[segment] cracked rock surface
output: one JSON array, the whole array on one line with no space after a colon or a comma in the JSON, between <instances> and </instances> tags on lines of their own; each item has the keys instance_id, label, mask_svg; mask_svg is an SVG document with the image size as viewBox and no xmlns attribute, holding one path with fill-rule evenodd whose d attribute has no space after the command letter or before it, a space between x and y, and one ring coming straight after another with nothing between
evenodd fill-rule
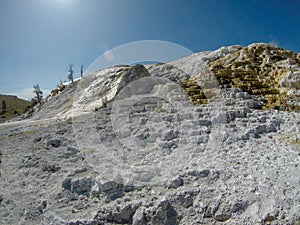
<instances>
[{"instance_id":1,"label":"cracked rock surface","mask_svg":"<svg viewBox=\"0 0 300 225\"><path fill-rule=\"evenodd\" d=\"M170 80L171 73L164 73L168 70L160 65L154 65L147 69L142 66L120 66L99 71L52 97L32 119L1 124L0 135L0 224L67 224L71 225L122 224L146 225L153 224L298 224L300 219L300 119L299 112L272 109L262 110L264 102L262 98L250 94L239 88L229 87L218 90L218 95L210 100L208 104L193 105L193 100L180 84L190 78L181 70ZM192 70L227 56L241 50L240 46L232 46L215 51L198 54L174 63L169 69L174 71L174 65L193 63ZM69 102L72 96L72 107L74 114L70 114L69 108L60 105L53 111L57 102Z\"/></svg>"}]
</instances>

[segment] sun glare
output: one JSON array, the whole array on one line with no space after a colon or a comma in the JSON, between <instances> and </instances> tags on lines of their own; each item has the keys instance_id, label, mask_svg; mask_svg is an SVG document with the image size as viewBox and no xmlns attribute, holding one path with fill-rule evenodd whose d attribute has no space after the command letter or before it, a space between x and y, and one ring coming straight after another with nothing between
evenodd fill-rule
<instances>
[{"instance_id":1,"label":"sun glare","mask_svg":"<svg viewBox=\"0 0 300 225\"><path fill-rule=\"evenodd\" d=\"M65 4L71 1L72 0L55 0L54 2L58 4Z\"/></svg>"}]
</instances>

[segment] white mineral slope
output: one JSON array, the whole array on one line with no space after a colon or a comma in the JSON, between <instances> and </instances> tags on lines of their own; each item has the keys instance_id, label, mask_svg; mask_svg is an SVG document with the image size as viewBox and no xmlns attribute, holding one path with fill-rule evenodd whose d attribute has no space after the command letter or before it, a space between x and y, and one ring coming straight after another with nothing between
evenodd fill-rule
<instances>
[{"instance_id":1,"label":"white mineral slope","mask_svg":"<svg viewBox=\"0 0 300 225\"><path fill-rule=\"evenodd\" d=\"M32 116L36 122L1 126L0 135L0 170L0 224L167 224L298 224L300 217L300 151L299 147L300 131L300 113L271 110L256 110L261 100L238 89L219 90L220 95L207 105L194 106L180 86L172 81L182 81L199 72L189 72L193 75L187 75L172 66L151 66L148 73L143 67L115 67L100 71L81 80L55 96ZM205 68L205 58L219 58L236 51L240 46L233 46L210 52L200 53L176 62L178 68L189 63L189 68ZM50 124L41 122L43 118L53 118Z\"/></svg>"},{"instance_id":2,"label":"white mineral slope","mask_svg":"<svg viewBox=\"0 0 300 225\"><path fill-rule=\"evenodd\" d=\"M173 81L178 82L184 81L189 78L193 78L199 75L199 73L203 73L203 71L207 72L207 67L208 63L224 57L227 55L232 54L241 49L243 47L238 45L228 46L222 47L214 51L206 51L193 54L190 56L180 59L176 61L170 62L160 65L151 65L146 67L152 75L155 76L167 78Z\"/></svg>"},{"instance_id":3,"label":"white mineral slope","mask_svg":"<svg viewBox=\"0 0 300 225\"><path fill-rule=\"evenodd\" d=\"M79 115L82 113L94 111L96 108L100 108L103 104L103 100L110 101L115 97L119 89L119 83L121 82L122 74L130 70L130 66L117 66L94 72L96 73L85 76L83 79L76 79L73 85L69 82L64 84L68 86L67 87L63 94L59 93L53 97L51 97L39 111L30 118L34 120L54 117L69 118L75 115ZM222 47L214 51L209 51L197 53L185 58L159 66L153 65L148 68L150 74L155 77L160 77L168 79L178 82L183 81L191 77L195 77L200 73L207 70L207 63L214 61L227 55L233 53L242 48L243 47L237 45L233 46Z\"/></svg>"}]
</instances>

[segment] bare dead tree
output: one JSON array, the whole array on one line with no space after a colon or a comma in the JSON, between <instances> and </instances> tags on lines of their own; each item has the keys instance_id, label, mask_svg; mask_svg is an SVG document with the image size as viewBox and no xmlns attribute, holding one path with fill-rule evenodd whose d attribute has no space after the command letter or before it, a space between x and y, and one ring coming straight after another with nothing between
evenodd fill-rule
<instances>
[{"instance_id":1,"label":"bare dead tree","mask_svg":"<svg viewBox=\"0 0 300 225\"><path fill-rule=\"evenodd\" d=\"M73 67L73 64L70 64L69 67L69 71L67 72L69 72L68 76L68 80L72 82L72 85L74 81L73 77L74 71L72 67Z\"/></svg>"}]
</instances>

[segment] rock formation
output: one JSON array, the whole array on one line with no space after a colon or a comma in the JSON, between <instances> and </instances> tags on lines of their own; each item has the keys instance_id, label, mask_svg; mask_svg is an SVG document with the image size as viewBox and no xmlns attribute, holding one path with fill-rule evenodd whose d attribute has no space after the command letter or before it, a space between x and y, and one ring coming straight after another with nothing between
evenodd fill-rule
<instances>
[{"instance_id":1,"label":"rock formation","mask_svg":"<svg viewBox=\"0 0 300 225\"><path fill-rule=\"evenodd\" d=\"M300 202L299 185L300 164L299 68L299 54L264 44L253 44L247 47L235 46L223 47L215 51L197 53L186 58L165 64L125 66L117 66L98 71L57 92L28 120L0 124L0 224L136 224L283 224L298 224L300 220Z\"/></svg>"}]
</instances>

